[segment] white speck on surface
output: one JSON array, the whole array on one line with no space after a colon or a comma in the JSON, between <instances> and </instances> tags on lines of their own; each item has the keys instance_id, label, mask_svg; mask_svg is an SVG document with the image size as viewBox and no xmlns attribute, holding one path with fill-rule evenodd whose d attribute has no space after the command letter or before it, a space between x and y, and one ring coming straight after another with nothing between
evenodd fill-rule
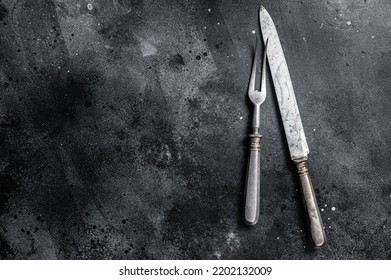
<instances>
[{"instance_id":1,"label":"white speck on surface","mask_svg":"<svg viewBox=\"0 0 391 280\"><path fill-rule=\"evenodd\" d=\"M129 13L131 12L131 8L126 12Z\"/></svg>"},{"instance_id":2,"label":"white speck on surface","mask_svg":"<svg viewBox=\"0 0 391 280\"><path fill-rule=\"evenodd\" d=\"M330 217L327 219L330 220Z\"/></svg>"},{"instance_id":3,"label":"white speck on surface","mask_svg":"<svg viewBox=\"0 0 391 280\"><path fill-rule=\"evenodd\" d=\"M240 240L238 236L233 232L229 232L227 236L227 237L226 241L229 246L231 250L232 251L239 248L240 244Z\"/></svg>"},{"instance_id":4,"label":"white speck on surface","mask_svg":"<svg viewBox=\"0 0 391 280\"><path fill-rule=\"evenodd\" d=\"M370 37L373 39L376 37L373 35Z\"/></svg>"},{"instance_id":5,"label":"white speck on surface","mask_svg":"<svg viewBox=\"0 0 391 280\"><path fill-rule=\"evenodd\" d=\"M303 246L303 248L306 248L306 246Z\"/></svg>"},{"instance_id":6,"label":"white speck on surface","mask_svg":"<svg viewBox=\"0 0 391 280\"><path fill-rule=\"evenodd\" d=\"M279 238L281 237L277 237L277 240L281 239Z\"/></svg>"},{"instance_id":7,"label":"white speck on surface","mask_svg":"<svg viewBox=\"0 0 391 280\"><path fill-rule=\"evenodd\" d=\"M170 161L172 156L169 149L168 145L164 145L163 148L164 151L161 153L160 158L164 159L162 158L164 158L168 161Z\"/></svg>"},{"instance_id":8,"label":"white speck on surface","mask_svg":"<svg viewBox=\"0 0 391 280\"><path fill-rule=\"evenodd\" d=\"M204 30L205 29L208 27L204 26Z\"/></svg>"},{"instance_id":9,"label":"white speck on surface","mask_svg":"<svg viewBox=\"0 0 391 280\"><path fill-rule=\"evenodd\" d=\"M143 56L144 57L152 55L155 55L157 52L157 50L155 46L154 46L146 40L140 37L137 37L138 40L140 44L140 48Z\"/></svg>"},{"instance_id":10,"label":"white speck on surface","mask_svg":"<svg viewBox=\"0 0 391 280\"><path fill-rule=\"evenodd\" d=\"M347 21L347 25L351 25L352 24L351 21Z\"/></svg>"},{"instance_id":11,"label":"white speck on surface","mask_svg":"<svg viewBox=\"0 0 391 280\"><path fill-rule=\"evenodd\" d=\"M324 207L327 207L327 204L325 204Z\"/></svg>"},{"instance_id":12,"label":"white speck on surface","mask_svg":"<svg viewBox=\"0 0 391 280\"><path fill-rule=\"evenodd\" d=\"M331 229L331 226L328 227Z\"/></svg>"},{"instance_id":13,"label":"white speck on surface","mask_svg":"<svg viewBox=\"0 0 391 280\"><path fill-rule=\"evenodd\" d=\"M90 10L90 12L93 8L92 4L90 3L88 4L87 5L88 10Z\"/></svg>"},{"instance_id":14,"label":"white speck on surface","mask_svg":"<svg viewBox=\"0 0 391 280\"><path fill-rule=\"evenodd\" d=\"M256 31L254 30L252 30L252 34L256 34Z\"/></svg>"},{"instance_id":15,"label":"white speck on surface","mask_svg":"<svg viewBox=\"0 0 391 280\"><path fill-rule=\"evenodd\" d=\"M243 116L240 116L239 119L242 120L243 118Z\"/></svg>"},{"instance_id":16,"label":"white speck on surface","mask_svg":"<svg viewBox=\"0 0 391 280\"><path fill-rule=\"evenodd\" d=\"M324 23L322 22L320 27L321 29L324 25Z\"/></svg>"},{"instance_id":17,"label":"white speck on surface","mask_svg":"<svg viewBox=\"0 0 391 280\"><path fill-rule=\"evenodd\" d=\"M218 259L222 258L221 257L221 253L218 251L216 251L216 253L215 251L213 255Z\"/></svg>"},{"instance_id":18,"label":"white speck on surface","mask_svg":"<svg viewBox=\"0 0 391 280\"><path fill-rule=\"evenodd\" d=\"M303 41L306 41L306 39L307 38L303 37Z\"/></svg>"},{"instance_id":19,"label":"white speck on surface","mask_svg":"<svg viewBox=\"0 0 391 280\"><path fill-rule=\"evenodd\" d=\"M332 207L331 210L334 211L337 209L334 207Z\"/></svg>"},{"instance_id":20,"label":"white speck on surface","mask_svg":"<svg viewBox=\"0 0 391 280\"><path fill-rule=\"evenodd\" d=\"M341 16L342 16L342 14L338 14Z\"/></svg>"},{"instance_id":21,"label":"white speck on surface","mask_svg":"<svg viewBox=\"0 0 391 280\"><path fill-rule=\"evenodd\" d=\"M208 12L211 12L211 9L209 7Z\"/></svg>"},{"instance_id":22,"label":"white speck on surface","mask_svg":"<svg viewBox=\"0 0 391 280\"><path fill-rule=\"evenodd\" d=\"M384 224L383 226L384 230L386 227Z\"/></svg>"},{"instance_id":23,"label":"white speck on surface","mask_svg":"<svg viewBox=\"0 0 391 280\"><path fill-rule=\"evenodd\" d=\"M219 25L220 25L220 22L216 23Z\"/></svg>"},{"instance_id":24,"label":"white speck on surface","mask_svg":"<svg viewBox=\"0 0 391 280\"><path fill-rule=\"evenodd\" d=\"M321 209L322 213L324 210L322 207Z\"/></svg>"},{"instance_id":25,"label":"white speck on surface","mask_svg":"<svg viewBox=\"0 0 391 280\"><path fill-rule=\"evenodd\" d=\"M316 131L315 127L313 130L314 131Z\"/></svg>"}]
</instances>

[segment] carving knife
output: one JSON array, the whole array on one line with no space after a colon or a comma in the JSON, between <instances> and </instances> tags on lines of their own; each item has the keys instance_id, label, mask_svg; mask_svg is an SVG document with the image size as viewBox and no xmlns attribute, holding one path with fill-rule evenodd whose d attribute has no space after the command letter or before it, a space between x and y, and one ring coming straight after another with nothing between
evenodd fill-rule
<instances>
[{"instance_id":1,"label":"carving knife","mask_svg":"<svg viewBox=\"0 0 391 280\"><path fill-rule=\"evenodd\" d=\"M267 57L280 111L287 140L291 157L296 166L300 180L301 190L309 227L310 236L314 246L319 247L325 245L326 239L324 229L315 194L309 175L307 164L309 151L292 84L286 61L276 28L269 14L263 6L260 6L259 15L261 31L264 42L268 41L268 48Z\"/></svg>"}]
</instances>

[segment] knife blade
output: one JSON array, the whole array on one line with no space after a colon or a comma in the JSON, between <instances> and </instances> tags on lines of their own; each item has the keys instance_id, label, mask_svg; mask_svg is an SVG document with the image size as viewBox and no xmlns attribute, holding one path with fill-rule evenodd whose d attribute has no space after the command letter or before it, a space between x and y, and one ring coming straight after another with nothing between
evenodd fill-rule
<instances>
[{"instance_id":1,"label":"knife blade","mask_svg":"<svg viewBox=\"0 0 391 280\"><path fill-rule=\"evenodd\" d=\"M316 248L325 245L326 239L324 229L315 194L309 174L307 164L309 150L306 139L291 79L286 61L276 28L270 15L264 7L260 5L259 14L260 26L262 35L264 42L268 41L268 48L267 57L280 111L291 157L297 168L300 181L301 188L311 239Z\"/></svg>"}]
</instances>

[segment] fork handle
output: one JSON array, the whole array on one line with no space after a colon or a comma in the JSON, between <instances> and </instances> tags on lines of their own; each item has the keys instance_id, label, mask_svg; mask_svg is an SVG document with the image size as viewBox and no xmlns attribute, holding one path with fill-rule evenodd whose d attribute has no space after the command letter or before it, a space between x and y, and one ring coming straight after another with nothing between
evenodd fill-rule
<instances>
[{"instance_id":1,"label":"fork handle","mask_svg":"<svg viewBox=\"0 0 391 280\"><path fill-rule=\"evenodd\" d=\"M244 220L247 225L255 225L258 221L259 216L260 194L260 141L262 136L258 134L251 134L250 137L249 151L248 166L246 180L245 190L244 213Z\"/></svg>"},{"instance_id":2,"label":"fork handle","mask_svg":"<svg viewBox=\"0 0 391 280\"><path fill-rule=\"evenodd\" d=\"M297 168L300 180L301 190L307 218L311 240L315 247L319 247L323 246L326 242L326 238L322 220L316 198L315 194L309 174L306 160L295 164Z\"/></svg>"}]
</instances>

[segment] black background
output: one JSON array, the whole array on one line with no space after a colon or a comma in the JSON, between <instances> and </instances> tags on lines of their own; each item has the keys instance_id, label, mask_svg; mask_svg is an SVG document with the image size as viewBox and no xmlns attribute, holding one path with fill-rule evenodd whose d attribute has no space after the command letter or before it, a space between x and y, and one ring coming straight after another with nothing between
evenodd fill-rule
<instances>
[{"instance_id":1,"label":"black background","mask_svg":"<svg viewBox=\"0 0 391 280\"><path fill-rule=\"evenodd\" d=\"M391 259L390 114L391 3L385 0L337 1L153 1L97 0L11 1L1 0L0 8L0 259L342 259ZM262 142L262 180L260 222L254 227L246 227L240 222L251 108L246 95L256 35L259 31L257 13L260 4L264 5L274 20L284 48L311 153L309 165L329 243L324 249L314 250L309 243L298 181L287 148L276 102L269 79L268 96L261 108Z\"/></svg>"}]
</instances>

